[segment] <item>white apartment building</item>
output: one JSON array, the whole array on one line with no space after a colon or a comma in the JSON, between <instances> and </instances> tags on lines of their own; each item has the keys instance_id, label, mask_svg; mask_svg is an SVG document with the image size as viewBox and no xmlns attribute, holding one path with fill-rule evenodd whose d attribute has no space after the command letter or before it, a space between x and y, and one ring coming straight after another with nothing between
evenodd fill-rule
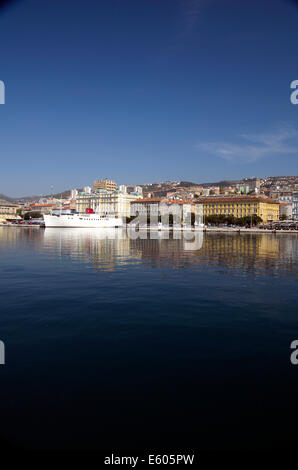
<instances>
[{"instance_id":1,"label":"white apartment building","mask_svg":"<svg viewBox=\"0 0 298 470\"><path fill-rule=\"evenodd\" d=\"M294 220L298 220L298 193L294 193L292 197L293 197L292 201L293 209L292 208L293 214L293 218Z\"/></svg>"},{"instance_id":2,"label":"white apartment building","mask_svg":"<svg viewBox=\"0 0 298 470\"><path fill-rule=\"evenodd\" d=\"M192 212L194 215L196 212L196 207L192 201L170 200L162 198L145 198L143 199L138 199L131 203L131 216L138 216L154 217L172 214L173 216L177 215L181 219L186 222Z\"/></svg>"},{"instance_id":3,"label":"white apartment building","mask_svg":"<svg viewBox=\"0 0 298 470\"><path fill-rule=\"evenodd\" d=\"M78 190L77 189L73 189L71 190L70 199L74 200L72 199L76 199L76 198L78 194Z\"/></svg>"},{"instance_id":4,"label":"white apartment building","mask_svg":"<svg viewBox=\"0 0 298 470\"><path fill-rule=\"evenodd\" d=\"M77 212L82 213L86 213L86 209L92 209L96 214L103 215L121 217L130 217L130 206L131 202L141 197L133 193L128 194L119 190L113 191L108 191L100 189L99 190L91 192L91 194L79 193L76 199L76 208Z\"/></svg>"},{"instance_id":5,"label":"white apartment building","mask_svg":"<svg viewBox=\"0 0 298 470\"><path fill-rule=\"evenodd\" d=\"M298 220L298 209L297 205L298 203L298 199L295 205L295 198L293 194L287 194L289 195L285 195L279 196L278 201L281 203L280 208L280 215L285 215L290 219ZM294 213L295 215L296 213L296 219L295 217Z\"/></svg>"}]
</instances>

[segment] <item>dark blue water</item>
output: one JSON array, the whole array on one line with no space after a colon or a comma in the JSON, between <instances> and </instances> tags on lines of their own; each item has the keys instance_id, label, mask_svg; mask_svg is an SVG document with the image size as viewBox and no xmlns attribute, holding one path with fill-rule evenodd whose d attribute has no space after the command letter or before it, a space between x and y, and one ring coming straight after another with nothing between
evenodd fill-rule
<instances>
[{"instance_id":1,"label":"dark blue water","mask_svg":"<svg viewBox=\"0 0 298 470\"><path fill-rule=\"evenodd\" d=\"M298 237L294 234L206 234L201 250L187 250L183 240L163 240L101 239L95 231L1 227L0 232L0 338L6 345L6 364L0 367L0 436L4 443L25 448L77 449L176 448L218 449L223 448L271 448L296 446L298 434L298 367L290 363L290 343L298 337Z\"/></svg>"}]
</instances>

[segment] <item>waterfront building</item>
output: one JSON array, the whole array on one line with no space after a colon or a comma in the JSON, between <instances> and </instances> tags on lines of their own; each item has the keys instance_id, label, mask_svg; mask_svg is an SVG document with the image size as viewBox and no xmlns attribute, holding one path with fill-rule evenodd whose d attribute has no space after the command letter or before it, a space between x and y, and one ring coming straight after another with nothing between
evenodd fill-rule
<instances>
[{"instance_id":1,"label":"waterfront building","mask_svg":"<svg viewBox=\"0 0 298 470\"><path fill-rule=\"evenodd\" d=\"M298 220L298 193L293 193L292 198L293 209L292 210L293 219L296 220Z\"/></svg>"},{"instance_id":2,"label":"waterfront building","mask_svg":"<svg viewBox=\"0 0 298 470\"><path fill-rule=\"evenodd\" d=\"M117 189L117 185L115 181L107 179L102 179L104 180L98 180L94 181L93 188L94 191L102 189L108 191L116 191Z\"/></svg>"},{"instance_id":3,"label":"waterfront building","mask_svg":"<svg viewBox=\"0 0 298 470\"><path fill-rule=\"evenodd\" d=\"M292 219L293 215L293 204L291 203L285 203L281 202L280 205L280 218L285 217L290 220Z\"/></svg>"},{"instance_id":4,"label":"waterfront building","mask_svg":"<svg viewBox=\"0 0 298 470\"><path fill-rule=\"evenodd\" d=\"M76 199L76 210L80 213L85 213L87 209L92 209L96 214L120 217L130 217L130 203L141 197L138 195L133 193L129 194L125 192L121 192L120 190L112 191L107 191L103 189L98 189L100 190L94 191L90 194L83 193L79 193Z\"/></svg>"},{"instance_id":5,"label":"waterfront building","mask_svg":"<svg viewBox=\"0 0 298 470\"><path fill-rule=\"evenodd\" d=\"M10 203L6 201L0 201L0 222L6 222L7 220L16 218L16 212L19 206L15 204Z\"/></svg>"},{"instance_id":6,"label":"waterfront building","mask_svg":"<svg viewBox=\"0 0 298 470\"><path fill-rule=\"evenodd\" d=\"M55 205L54 203L34 203L30 205L30 211L35 212L39 212L43 215L48 215L52 213L52 209L56 206Z\"/></svg>"},{"instance_id":7,"label":"waterfront building","mask_svg":"<svg viewBox=\"0 0 298 470\"><path fill-rule=\"evenodd\" d=\"M160 205L163 198L157 198L150 197L146 198L141 198L132 202L131 205L131 211L130 215L132 216L143 215L149 215L150 213L154 215L159 215L160 213Z\"/></svg>"},{"instance_id":8,"label":"waterfront building","mask_svg":"<svg viewBox=\"0 0 298 470\"><path fill-rule=\"evenodd\" d=\"M87 194L91 194L92 190L93 189L89 186L85 186L83 189L83 192ZM76 198L71 198L74 199Z\"/></svg>"},{"instance_id":9,"label":"waterfront building","mask_svg":"<svg viewBox=\"0 0 298 470\"><path fill-rule=\"evenodd\" d=\"M279 204L277 201L259 196L230 196L222 197L213 197L201 198L197 200L196 204L202 204L203 208L203 216L216 215L220 215L233 216L238 218L255 215L261 217L264 222L276 221L279 220Z\"/></svg>"},{"instance_id":10,"label":"waterfront building","mask_svg":"<svg viewBox=\"0 0 298 470\"><path fill-rule=\"evenodd\" d=\"M187 216L192 213L195 214L196 207L193 201L187 200L177 200L161 198L144 198L133 201L131 204L131 216L159 216L170 214L174 215L175 214L180 215L183 220L186 220Z\"/></svg>"}]
</instances>

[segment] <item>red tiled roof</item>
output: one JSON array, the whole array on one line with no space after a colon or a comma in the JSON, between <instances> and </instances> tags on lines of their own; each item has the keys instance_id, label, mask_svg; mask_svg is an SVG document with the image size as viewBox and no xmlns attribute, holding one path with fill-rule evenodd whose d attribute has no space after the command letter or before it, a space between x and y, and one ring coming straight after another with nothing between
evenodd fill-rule
<instances>
[{"instance_id":1,"label":"red tiled roof","mask_svg":"<svg viewBox=\"0 0 298 470\"><path fill-rule=\"evenodd\" d=\"M145 198L141 199L138 199L131 202L131 204L136 203L145 203L150 202L148 203L155 202L160 202L164 199L162 198Z\"/></svg>"},{"instance_id":2,"label":"red tiled roof","mask_svg":"<svg viewBox=\"0 0 298 470\"><path fill-rule=\"evenodd\" d=\"M182 200L168 200L165 198L159 197L161 198L148 198L138 199L131 202L131 204L138 203L154 203L161 202L165 204L192 204L193 202L192 200L188 201Z\"/></svg>"},{"instance_id":3,"label":"red tiled roof","mask_svg":"<svg viewBox=\"0 0 298 470\"><path fill-rule=\"evenodd\" d=\"M166 204L183 204L181 205L188 204L192 204L195 202L191 200L171 200L169 201L167 200L163 202Z\"/></svg>"},{"instance_id":4,"label":"red tiled roof","mask_svg":"<svg viewBox=\"0 0 298 470\"><path fill-rule=\"evenodd\" d=\"M52 207L55 205L53 204L49 203L51 204L34 204L30 206L31 208L36 207L34 208L41 207Z\"/></svg>"}]
</instances>

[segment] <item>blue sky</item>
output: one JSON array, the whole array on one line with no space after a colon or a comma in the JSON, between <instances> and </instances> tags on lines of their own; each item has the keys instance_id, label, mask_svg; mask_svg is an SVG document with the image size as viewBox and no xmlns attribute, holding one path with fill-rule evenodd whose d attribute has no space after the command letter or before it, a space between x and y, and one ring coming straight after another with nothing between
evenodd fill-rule
<instances>
[{"instance_id":1,"label":"blue sky","mask_svg":"<svg viewBox=\"0 0 298 470\"><path fill-rule=\"evenodd\" d=\"M184 180L204 182L253 176L298 174L298 107L290 103L290 82L298 78L298 2L287 0L253 0L246 2L235 0L87 0L16 0L0 10L0 79L6 84L6 104L0 106L0 193L15 196L49 193L52 184L55 191L91 184L95 178L107 177L115 179L119 184L133 184L164 180Z\"/></svg>"}]
</instances>

